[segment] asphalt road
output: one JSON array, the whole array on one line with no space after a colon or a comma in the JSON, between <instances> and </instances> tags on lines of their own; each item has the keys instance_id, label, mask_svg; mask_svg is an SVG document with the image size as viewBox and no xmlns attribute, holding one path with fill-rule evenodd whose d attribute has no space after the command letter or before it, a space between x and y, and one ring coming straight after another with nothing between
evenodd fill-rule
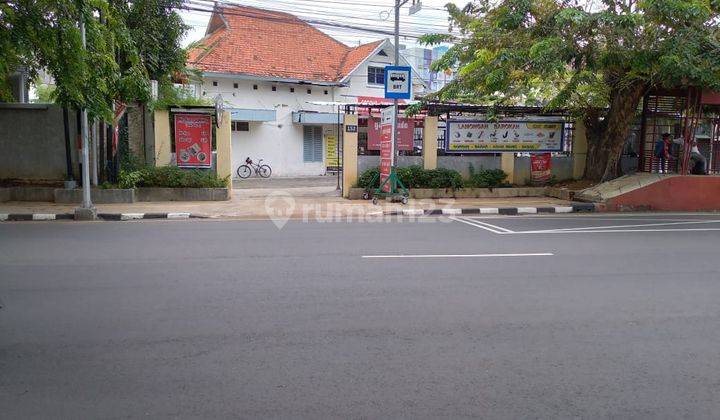
<instances>
[{"instance_id":1,"label":"asphalt road","mask_svg":"<svg viewBox=\"0 0 720 420\"><path fill-rule=\"evenodd\" d=\"M456 221L427 218L417 222L333 223L288 222L282 230L262 221L164 221L80 223L0 223L0 417L10 419L57 418L544 418L718 418L720 403L720 216L648 216L463 218Z\"/></svg>"}]
</instances>

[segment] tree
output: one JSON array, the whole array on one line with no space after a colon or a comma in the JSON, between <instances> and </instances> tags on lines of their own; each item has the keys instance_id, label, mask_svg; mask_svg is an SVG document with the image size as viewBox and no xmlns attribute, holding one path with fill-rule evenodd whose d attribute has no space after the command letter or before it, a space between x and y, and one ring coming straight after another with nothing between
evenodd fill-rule
<instances>
[{"instance_id":1,"label":"tree","mask_svg":"<svg viewBox=\"0 0 720 420\"><path fill-rule=\"evenodd\" d=\"M8 77L17 68L24 67L30 74L30 79L35 79L39 70L44 69L55 78L56 88L52 94L56 102L67 108L86 108L91 117L112 118L112 104L114 100L131 101L147 101L149 97L149 78L169 79L173 72L181 68L185 58L185 51L179 48L179 42L186 29L174 9L181 0L138 0L131 2L111 0L10 0L0 3L0 99L10 100ZM87 47L83 48L78 22L85 21Z\"/></svg>"},{"instance_id":2,"label":"tree","mask_svg":"<svg viewBox=\"0 0 720 420\"><path fill-rule=\"evenodd\" d=\"M500 105L522 103L545 93L547 109L567 108L584 121L588 131L588 151L585 177L596 181L613 179L616 175L619 156L642 97L651 89L657 87L675 88L688 86L720 90L720 46L718 24L720 17L720 0L605 0L594 2L574 0L478 0L461 9L452 4L446 5L451 17L451 24L459 29L460 39L433 67L437 70L460 65L457 80L436 95L441 99L458 99ZM427 44L450 40L447 36L430 35L423 39Z\"/></svg>"}]
</instances>

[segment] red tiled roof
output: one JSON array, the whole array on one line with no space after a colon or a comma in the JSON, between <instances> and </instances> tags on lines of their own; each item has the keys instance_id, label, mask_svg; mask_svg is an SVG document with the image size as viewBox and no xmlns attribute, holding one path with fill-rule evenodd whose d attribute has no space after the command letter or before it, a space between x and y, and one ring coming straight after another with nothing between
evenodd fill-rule
<instances>
[{"instance_id":1,"label":"red tiled roof","mask_svg":"<svg viewBox=\"0 0 720 420\"><path fill-rule=\"evenodd\" d=\"M378 41L353 48L345 45L291 14L241 6L222 6L213 13L211 31L200 43L201 46L190 51L188 61L191 66L207 72L229 73L263 77L328 82L339 82L373 52L384 41ZM221 14L227 25L218 24Z\"/></svg>"}]
</instances>

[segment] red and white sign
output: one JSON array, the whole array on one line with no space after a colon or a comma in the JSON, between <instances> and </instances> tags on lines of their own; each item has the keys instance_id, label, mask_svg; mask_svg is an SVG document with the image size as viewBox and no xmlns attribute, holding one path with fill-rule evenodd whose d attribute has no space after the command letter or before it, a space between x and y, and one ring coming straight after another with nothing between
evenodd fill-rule
<instances>
[{"instance_id":1,"label":"red and white sign","mask_svg":"<svg viewBox=\"0 0 720 420\"><path fill-rule=\"evenodd\" d=\"M398 150L407 151L412 151L414 146L414 134L415 120L408 118L398 118L397 134L398 138L397 144ZM373 118L368 120L368 150L381 150L381 122L379 118Z\"/></svg>"},{"instance_id":2,"label":"red and white sign","mask_svg":"<svg viewBox=\"0 0 720 420\"><path fill-rule=\"evenodd\" d=\"M383 114L381 120L381 131L380 178L380 182L383 186L382 191L387 192L391 191L391 182L385 182L390 176L393 163L392 130L393 107L388 107L383 110Z\"/></svg>"},{"instance_id":3,"label":"red and white sign","mask_svg":"<svg viewBox=\"0 0 720 420\"><path fill-rule=\"evenodd\" d=\"M175 140L176 159L178 167L195 168L210 168L212 164L212 119L210 115L198 114L174 114Z\"/></svg>"},{"instance_id":4,"label":"red and white sign","mask_svg":"<svg viewBox=\"0 0 720 420\"><path fill-rule=\"evenodd\" d=\"M552 161L550 153L543 153L539 154L531 154L531 181L534 183L543 183L549 181L552 177Z\"/></svg>"}]
</instances>

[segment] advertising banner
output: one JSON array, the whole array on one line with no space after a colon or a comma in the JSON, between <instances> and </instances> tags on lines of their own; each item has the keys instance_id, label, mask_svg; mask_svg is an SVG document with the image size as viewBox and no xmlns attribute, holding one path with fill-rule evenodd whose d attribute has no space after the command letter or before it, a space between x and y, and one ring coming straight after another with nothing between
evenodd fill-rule
<instances>
[{"instance_id":1,"label":"advertising banner","mask_svg":"<svg viewBox=\"0 0 720 420\"><path fill-rule=\"evenodd\" d=\"M326 169L330 171L337 171L341 164L338 154L337 146L338 148L337 140L337 136L333 134L333 135L325 135L326 149L326 155L325 159L326 163Z\"/></svg>"},{"instance_id":2,"label":"advertising banner","mask_svg":"<svg viewBox=\"0 0 720 420\"><path fill-rule=\"evenodd\" d=\"M212 119L210 115L200 114L174 114L174 127L176 159L178 167L193 168L210 168L212 164Z\"/></svg>"},{"instance_id":3,"label":"advertising banner","mask_svg":"<svg viewBox=\"0 0 720 420\"><path fill-rule=\"evenodd\" d=\"M531 183L544 183L548 181L552 178L552 161L550 153L542 153L540 154L532 154L530 162L531 164Z\"/></svg>"},{"instance_id":4,"label":"advertising banner","mask_svg":"<svg viewBox=\"0 0 720 420\"><path fill-rule=\"evenodd\" d=\"M484 153L507 152L543 152L562 151L564 138L564 121L501 121L497 122L452 120L447 122L446 143L446 153Z\"/></svg>"},{"instance_id":5,"label":"advertising banner","mask_svg":"<svg viewBox=\"0 0 720 420\"><path fill-rule=\"evenodd\" d=\"M393 164L392 131L392 123L393 107L388 107L383 110L381 120L381 137L380 182L381 184L390 177L391 172L391 168ZM389 182L383 185L382 191L387 192L391 192L391 183Z\"/></svg>"},{"instance_id":6,"label":"advertising banner","mask_svg":"<svg viewBox=\"0 0 720 420\"><path fill-rule=\"evenodd\" d=\"M414 147L414 126L415 122L413 119L405 118L398 118L398 150L405 151L412 151ZM368 122L368 150L381 150L381 122L379 118L371 118Z\"/></svg>"}]
</instances>

